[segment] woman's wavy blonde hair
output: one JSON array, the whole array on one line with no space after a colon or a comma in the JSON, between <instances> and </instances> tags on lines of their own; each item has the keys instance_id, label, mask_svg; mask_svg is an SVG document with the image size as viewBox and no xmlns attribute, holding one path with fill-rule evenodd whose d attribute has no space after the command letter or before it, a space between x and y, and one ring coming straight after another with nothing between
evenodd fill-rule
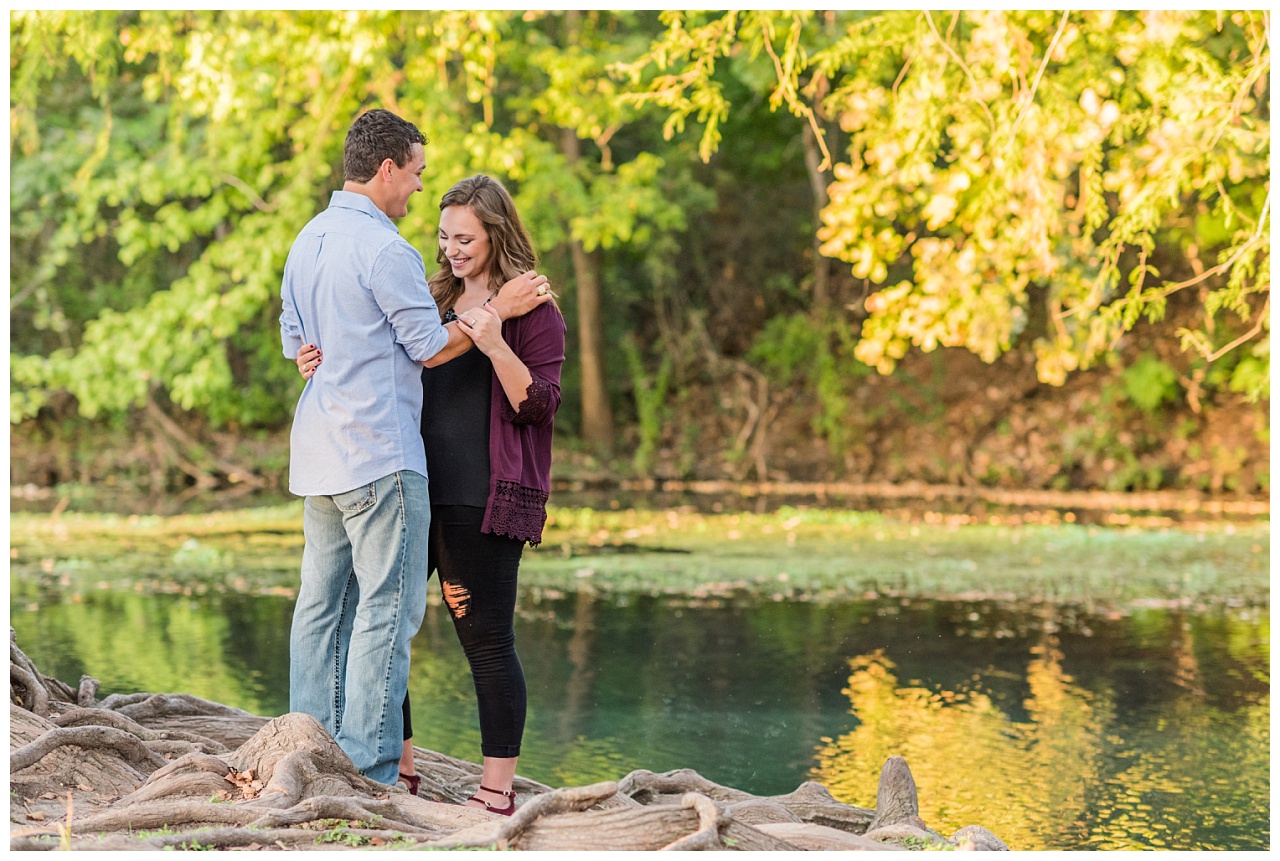
<instances>
[{"instance_id":1,"label":"woman's wavy blonde hair","mask_svg":"<svg viewBox=\"0 0 1280 861\"><path fill-rule=\"evenodd\" d=\"M509 280L536 267L537 259L530 238L519 217L510 194L499 181L484 175L477 175L458 182L440 199L440 211L452 206L468 206L487 230L490 247L487 272L491 292L495 294ZM463 280L454 275L442 248L438 249L436 260L440 268L427 282L442 315L453 307L464 290Z\"/></svg>"}]
</instances>

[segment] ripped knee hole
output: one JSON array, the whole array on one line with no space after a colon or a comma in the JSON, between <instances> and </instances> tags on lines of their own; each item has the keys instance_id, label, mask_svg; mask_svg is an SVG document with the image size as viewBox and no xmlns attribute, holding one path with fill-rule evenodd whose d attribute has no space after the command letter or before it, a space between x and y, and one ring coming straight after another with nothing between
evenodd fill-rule
<instances>
[{"instance_id":1,"label":"ripped knee hole","mask_svg":"<svg viewBox=\"0 0 1280 861\"><path fill-rule=\"evenodd\" d=\"M445 581L443 585L443 593L446 604L455 618L462 618L468 613L471 597L469 591L462 585L458 583Z\"/></svg>"}]
</instances>

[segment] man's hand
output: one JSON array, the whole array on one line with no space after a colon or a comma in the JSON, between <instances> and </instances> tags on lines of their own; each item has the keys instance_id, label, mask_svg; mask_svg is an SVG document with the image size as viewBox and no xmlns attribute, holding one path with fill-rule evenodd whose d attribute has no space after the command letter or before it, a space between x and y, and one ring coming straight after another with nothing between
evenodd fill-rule
<instances>
[{"instance_id":1,"label":"man's hand","mask_svg":"<svg viewBox=\"0 0 1280 861\"><path fill-rule=\"evenodd\" d=\"M314 374L322 360L321 350L313 344L308 344L301 347L295 360L300 373L305 380L309 380Z\"/></svg>"},{"instance_id":2,"label":"man's hand","mask_svg":"<svg viewBox=\"0 0 1280 861\"><path fill-rule=\"evenodd\" d=\"M546 277L531 270L503 284L489 305L496 311L502 320L525 315L538 306L552 300L549 281Z\"/></svg>"}]
</instances>

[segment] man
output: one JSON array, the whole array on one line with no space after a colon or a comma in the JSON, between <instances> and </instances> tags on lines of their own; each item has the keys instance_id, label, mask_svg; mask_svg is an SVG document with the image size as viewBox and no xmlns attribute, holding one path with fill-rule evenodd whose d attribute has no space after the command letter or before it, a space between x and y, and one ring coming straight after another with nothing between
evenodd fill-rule
<instances>
[{"instance_id":1,"label":"man","mask_svg":"<svg viewBox=\"0 0 1280 861\"><path fill-rule=\"evenodd\" d=\"M301 230L290 251L283 276L281 327L284 354L293 360L304 341L324 349L324 372L311 379L300 397L291 432L290 491L305 498L302 576L290 636L290 709L317 717L363 774L382 783L395 784L402 744L402 705L407 687L410 642L424 617L430 508L420 421L422 405L421 365L436 366L464 353L473 344L454 322L444 326L428 288L422 256L399 234L391 219L406 216L409 197L422 189L425 138L413 124L377 108L360 116L351 126L344 144L344 186L333 194L328 208ZM501 318L521 314L548 300L545 277L529 272L505 286L491 306Z\"/></svg>"}]
</instances>

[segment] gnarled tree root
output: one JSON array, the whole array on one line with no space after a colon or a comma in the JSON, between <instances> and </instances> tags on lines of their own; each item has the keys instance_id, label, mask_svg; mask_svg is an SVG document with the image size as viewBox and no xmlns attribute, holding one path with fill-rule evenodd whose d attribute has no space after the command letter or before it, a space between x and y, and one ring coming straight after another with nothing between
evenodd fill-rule
<instances>
[{"instance_id":1,"label":"gnarled tree root","mask_svg":"<svg viewBox=\"0 0 1280 861\"><path fill-rule=\"evenodd\" d=\"M99 708L77 708L52 718L52 722L59 727L88 726L109 726L131 733L146 742L170 741L187 743L193 748L205 753L217 753L226 752L228 748L216 740L194 733L178 731L153 731L124 715Z\"/></svg>"},{"instance_id":2,"label":"gnarled tree root","mask_svg":"<svg viewBox=\"0 0 1280 861\"><path fill-rule=\"evenodd\" d=\"M786 795L763 797L719 785L686 768L661 774L637 769L616 782L555 789L517 777L522 804L511 818L461 805L479 786L480 766L423 749L415 749L416 768L423 779L419 798L364 777L315 719L298 713L269 719L185 694L136 694L96 700L97 682L85 676L77 690L42 675L17 646L11 635L11 849L129 850L179 848L253 849L353 848L384 845L545 851L590 850L850 850L943 847L1004 850L1009 848L987 829L971 824L945 839L920 820L916 786L904 759L892 756L883 767L874 810L838 802L822 785L808 781Z\"/></svg>"},{"instance_id":3,"label":"gnarled tree root","mask_svg":"<svg viewBox=\"0 0 1280 861\"><path fill-rule=\"evenodd\" d=\"M35 764L54 750L65 745L72 745L86 749L110 749L131 765L140 770L150 771L165 765L165 759L148 748L145 743L133 734L106 726L81 726L77 727L52 729L36 740L11 753L10 774L21 771Z\"/></svg>"}]
</instances>

